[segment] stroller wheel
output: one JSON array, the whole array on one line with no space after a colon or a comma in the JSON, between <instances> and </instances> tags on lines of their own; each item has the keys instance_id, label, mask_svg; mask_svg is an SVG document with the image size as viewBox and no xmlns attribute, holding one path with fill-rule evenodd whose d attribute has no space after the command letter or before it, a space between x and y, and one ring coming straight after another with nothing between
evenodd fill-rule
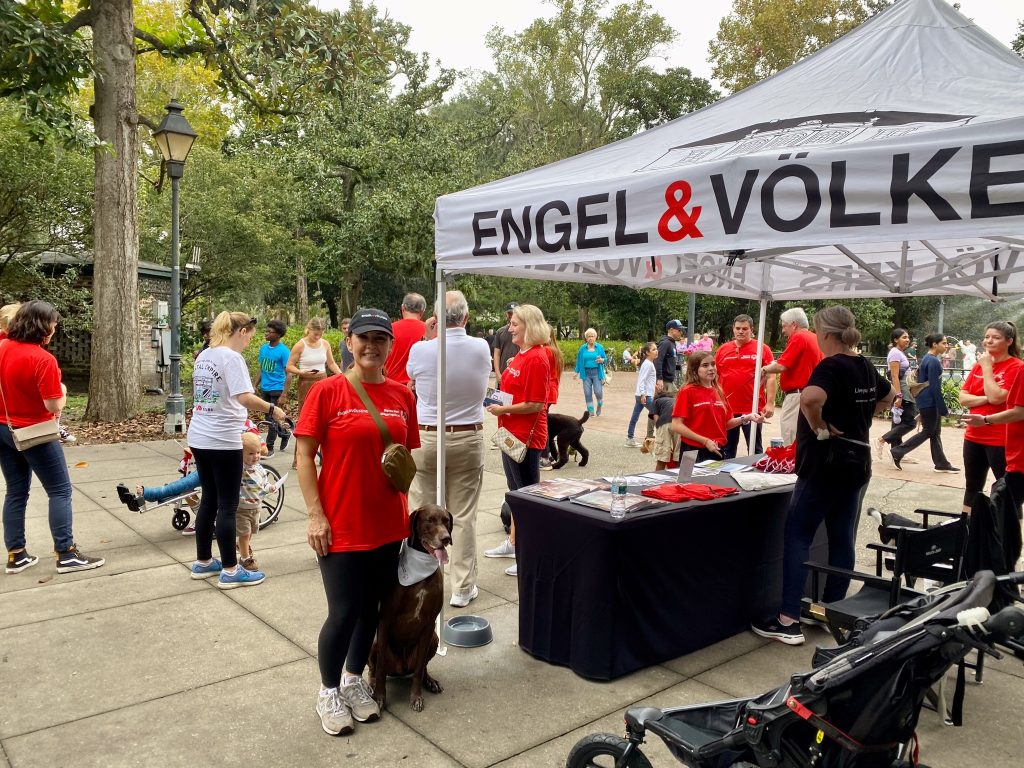
<instances>
[{"instance_id":1,"label":"stroller wheel","mask_svg":"<svg viewBox=\"0 0 1024 768\"><path fill-rule=\"evenodd\" d=\"M182 508L175 508L172 518L172 526L175 530L182 531L188 526L191 516L190 512Z\"/></svg>"},{"instance_id":2,"label":"stroller wheel","mask_svg":"<svg viewBox=\"0 0 1024 768\"><path fill-rule=\"evenodd\" d=\"M627 739L607 733L589 734L579 741L570 752L566 764L566 768L613 768L630 743ZM631 754L627 764L629 768L651 768L651 764L644 754L637 748Z\"/></svg>"}]
</instances>

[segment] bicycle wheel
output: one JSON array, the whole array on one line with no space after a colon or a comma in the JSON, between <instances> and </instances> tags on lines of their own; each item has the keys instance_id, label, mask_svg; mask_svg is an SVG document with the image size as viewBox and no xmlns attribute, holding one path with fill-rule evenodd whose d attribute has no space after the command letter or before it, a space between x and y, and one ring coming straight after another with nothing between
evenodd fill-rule
<instances>
[{"instance_id":1,"label":"bicycle wheel","mask_svg":"<svg viewBox=\"0 0 1024 768\"><path fill-rule=\"evenodd\" d=\"M627 739L607 733L589 734L579 741L570 752L566 764L566 768L614 768L616 762L623 754L629 743ZM644 754L637 749L631 755L628 762L628 768L652 768L651 764Z\"/></svg>"},{"instance_id":2,"label":"bicycle wheel","mask_svg":"<svg viewBox=\"0 0 1024 768\"><path fill-rule=\"evenodd\" d=\"M281 486L277 491L268 494L261 500L258 527L261 530L273 523L278 517L283 507L285 491L285 487ZM274 467L264 464L263 467L273 479L275 483L280 480L281 476L279 472Z\"/></svg>"}]
</instances>

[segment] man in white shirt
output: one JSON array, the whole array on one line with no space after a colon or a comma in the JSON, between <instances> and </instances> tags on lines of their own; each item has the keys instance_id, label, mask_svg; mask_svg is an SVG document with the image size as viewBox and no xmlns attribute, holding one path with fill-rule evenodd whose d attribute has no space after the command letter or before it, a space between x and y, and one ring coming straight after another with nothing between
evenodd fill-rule
<instances>
[{"instance_id":1,"label":"man in white shirt","mask_svg":"<svg viewBox=\"0 0 1024 768\"><path fill-rule=\"evenodd\" d=\"M468 305L461 291L448 291L445 297L446 357L445 428L446 463L445 470L446 506L454 521L450 563L452 606L465 607L478 596L475 528L484 462L483 419L483 403L492 366L491 351L485 340L467 335ZM438 385L436 317L427 322L426 340L414 344L409 354L406 373L415 383L421 447L413 451L417 472L409 494L409 506L411 510L436 499Z\"/></svg>"}]
</instances>

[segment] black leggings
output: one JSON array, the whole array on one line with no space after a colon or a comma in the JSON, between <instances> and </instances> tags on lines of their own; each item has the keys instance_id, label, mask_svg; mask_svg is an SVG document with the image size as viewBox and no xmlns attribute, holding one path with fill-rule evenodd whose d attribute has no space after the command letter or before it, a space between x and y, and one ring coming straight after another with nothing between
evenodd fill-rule
<instances>
[{"instance_id":1,"label":"black leggings","mask_svg":"<svg viewBox=\"0 0 1024 768\"><path fill-rule=\"evenodd\" d=\"M983 490L989 468L997 480L1005 475L1006 467L1005 447L1001 445L995 446L981 444L965 439L963 443L963 451L965 486L964 505L971 506L977 493Z\"/></svg>"},{"instance_id":2,"label":"black leggings","mask_svg":"<svg viewBox=\"0 0 1024 768\"><path fill-rule=\"evenodd\" d=\"M202 495L196 518L196 559L202 561L212 558L212 542L215 530L222 566L229 569L237 566L236 537L236 512L238 506L243 464L241 448L228 450L191 448L201 485Z\"/></svg>"},{"instance_id":3,"label":"black leggings","mask_svg":"<svg viewBox=\"0 0 1024 768\"><path fill-rule=\"evenodd\" d=\"M328 689L340 686L343 665L348 674L361 675L367 662L378 623L380 602L397 581L398 556L401 541L386 544L373 550L332 553L318 559L328 605L328 615L319 633L318 646L318 661L322 685Z\"/></svg>"}]
</instances>

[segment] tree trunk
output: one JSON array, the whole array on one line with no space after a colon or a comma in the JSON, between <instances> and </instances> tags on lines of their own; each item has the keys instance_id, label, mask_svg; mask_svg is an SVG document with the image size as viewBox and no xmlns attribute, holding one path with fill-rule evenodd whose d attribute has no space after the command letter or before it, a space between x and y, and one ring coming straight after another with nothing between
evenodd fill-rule
<instances>
[{"instance_id":1,"label":"tree trunk","mask_svg":"<svg viewBox=\"0 0 1024 768\"><path fill-rule=\"evenodd\" d=\"M135 78L134 18L132 0L106 0L94 4L93 41L95 76L94 124L97 136L105 144L95 151L93 314L89 394L86 419L119 422L136 416L139 409L141 388L139 334L137 166L138 148Z\"/></svg>"},{"instance_id":2,"label":"tree trunk","mask_svg":"<svg viewBox=\"0 0 1024 768\"><path fill-rule=\"evenodd\" d=\"M303 258L301 250L296 250L296 320L298 324L304 327L309 319L308 290Z\"/></svg>"},{"instance_id":3,"label":"tree trunk","mask_svg":"<svg viewBox=\"0 0 1024 768\"><path fill-rule=\"evenodd\" d=\"M338 302L339 312L342 318L349 317L357 310L361 294L362 282L361 276L357 273L351 273L344 276L341 283L341 293Z\"/></svg>"},{"instance_id":4,"label":"tree trunk","mask_svg":"<svg viewBox=\"0 0 1024 768\"><path fill-rule=\"evenodd\" d=\"M589 306L578 306L578 324L579 336L582 340L585 331L589 326Z\"/></svg>"}]
</instances>

